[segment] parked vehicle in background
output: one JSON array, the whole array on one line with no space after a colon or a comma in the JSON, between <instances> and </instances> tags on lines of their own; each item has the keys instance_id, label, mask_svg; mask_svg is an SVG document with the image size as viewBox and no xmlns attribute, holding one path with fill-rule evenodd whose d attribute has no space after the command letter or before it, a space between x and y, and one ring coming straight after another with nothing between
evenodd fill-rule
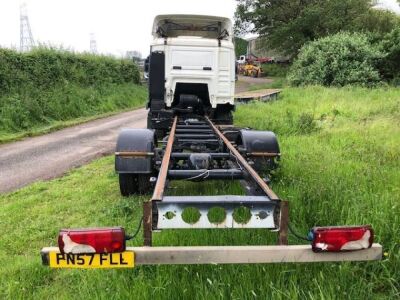
<instances>
[{"instance_id":1,"label":"parked vehicle in background","mask_svg":"<svg viewBox=\"0 0 400 300\"><path fill-rule=\"evenodd\" d=\"M254 55L250 54L252 55L241 55L237 61L239 64L243 64L247 63L251 64L256 63L264 64L265 63L273 63L275 62L273 57L258 57Z\"/></svg>"}]
</instances>

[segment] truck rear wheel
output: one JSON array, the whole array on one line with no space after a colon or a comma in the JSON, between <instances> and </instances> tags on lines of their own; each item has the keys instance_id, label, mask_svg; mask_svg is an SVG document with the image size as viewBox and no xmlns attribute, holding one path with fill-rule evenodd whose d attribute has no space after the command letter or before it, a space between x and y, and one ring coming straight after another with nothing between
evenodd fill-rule
<instances>
[{"instance_id":1,"label":"truck rear wheel","mask_svg":"<svg viewBox=\"0 0 400 300\"><path fill-rule=\"evenodd\" d=\"M150 175L144 174L119 174L119 180L120 190L121 194L125 197L133 195L141 195L149 193L151 190Z\"/></svg>"}]
</instances>

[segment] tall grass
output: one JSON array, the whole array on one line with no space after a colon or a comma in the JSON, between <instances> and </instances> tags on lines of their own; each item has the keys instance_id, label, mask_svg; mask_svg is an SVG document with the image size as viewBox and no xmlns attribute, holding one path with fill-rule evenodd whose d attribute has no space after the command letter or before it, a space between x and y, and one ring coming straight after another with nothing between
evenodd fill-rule
<instances>
[{"instance_id":1,"label":"tall grass","mask_svg":"<svg viewBox=\"0 0 400 300\"><path fill-rule=\"evenodd\" d=\"M0 196L0 264L0 297L12 299L19 298L50 298L177 299L382 299L398 299L400 295L400 255L399 251L400 215L400 91L395 89L372 89L354 88L338 89L311 87L285 89L278 101L239 106L235 115L235 124L264 130L271 129L277 133L281 146L282 157L281 166L273 178L272 187L281 198L290 200L290 218L294 227L304 234L314 225L373 224L377 241L383 245L385 254L383 261L373 262L255 265L161 266L138 267L132 270L82 270L51 270L40 265L39 248L56 244L57 229L64 227L106 226L121 225L133 233L142 215L142 201L146 201L150 196L123 198L119 195L117 177L113 169L113 157L108 157L72 172L67 176L48 183L38 183L11 194ZM168 230L153 234L156 246L181 245L242 245L275 244L277 235L264 230ZM168 194L232 194L240 192L237 185L219 181L203 183L173 183L168 190ZM142 238L139 234L129 245L142 245ZM305 243L290 236L290 244Z\"/></svg>"},{"instance_id":2,"label":"tall grass","mask_svg":"<svg viewBox=\"0 0 400 300\"><path fill-rule=\"evenodd\" d=\"M12 133L29 130L36 126L47 125L55 121L65 121L80 117L94 115L139 105L143 103L146 96L143 89L137 86L140 80L138 68L132 61L88 54L79 54L61 50L40 48L27 53L20 53L12 50L0 49L0 133Z\"/></svg>"}]
</instances>

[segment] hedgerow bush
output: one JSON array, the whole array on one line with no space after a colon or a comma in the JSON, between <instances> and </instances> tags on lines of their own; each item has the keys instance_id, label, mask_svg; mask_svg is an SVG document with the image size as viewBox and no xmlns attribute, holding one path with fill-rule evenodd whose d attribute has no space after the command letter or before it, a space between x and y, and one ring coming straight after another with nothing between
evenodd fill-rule
<instances>
[{"instance_id":1,"label":"hedgerow bush","mask_svg":"<svg viewBox=\"0 0 400 300\"><path fill-rule=\"evenodd\" d=\"M85 86L100 85L106 83L139 83L140 79L139 72L137 67L131 60L117 59L106 56L101 56L89 54L79 54L63 50L59 50L47 48L39 48L27 53L22 53L6 49L0 49L0 93L4 94L15 90L19 90L27 85L43 88L53 87L59 84L63 84L74 83L81 86Z\"/></svg>"},{"instance_id":2,"label":"hedgerow bush","mask_svg":"<svg viewBox=\"0 0 400 300\"><path fill-rule=\"evenodd\" d=\"M145 89L137 85L140 81L139 70L133 61L105 56L86 54L79 54L63 50L40 48L27 53L22 53L6 49L0 49L0 133L16 132L28 130L33 127L50 124L55 121L64 121L132 107L139 106L145 101L146 95Z\"/></svg>"},{"instance_id":3,"label":"hedgerow bush","mask_svg":"<svg viewBox=\"0 0 400 300\"><path fill-rule=\"evenodd\" d=\"M308 43L303 46L300 51L298 57L295 61L288 76L289 83L293 85L311 85L340 86L351 85L372 86L381 81L381 77L377 67L384 54L380 49L378 45L371 44L367 35L359 33L350 33L343 32Z\"/></svg>"}]
</instances>

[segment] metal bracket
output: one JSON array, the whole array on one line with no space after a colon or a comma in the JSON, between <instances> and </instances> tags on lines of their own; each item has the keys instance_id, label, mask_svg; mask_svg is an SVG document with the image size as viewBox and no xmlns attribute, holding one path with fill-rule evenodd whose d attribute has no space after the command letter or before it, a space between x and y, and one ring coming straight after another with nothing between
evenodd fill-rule
<instances>
[{"instance_id":1,"label":"metal bracket","mask_svg":"<svg viewBox=\"0 0 400 300\"><path fill-rule=\"evenodd\" d=\"M281 201L280 214L280 218L279 223L280 223L278 235L278 245L288 245L288 234L289 214L289 202L287 201Z\"/></svg>"},{"instance_id":2,"label":"metal bracket","mask_svg":"<svg viewBox=\"0 0 400 300\"><path fill-rule=\"evenodd\" d=\"M254 228L277 229L279 226L277 220L277 216L279 212L280 201L271 201L267 196L231 196L186 196L164 197L162 201L155 201L153 205L153 214L158 216L153 221L153 230L166 229L197 229L220 228ZM210 221L209 213L212 208L218 208L223 218L217 222ZM194 215L191 221L184 220L185 209L191 209L191 214ZM237 218L239 207L246 211L247 219Z\"/></svg>"}]
</instances>

